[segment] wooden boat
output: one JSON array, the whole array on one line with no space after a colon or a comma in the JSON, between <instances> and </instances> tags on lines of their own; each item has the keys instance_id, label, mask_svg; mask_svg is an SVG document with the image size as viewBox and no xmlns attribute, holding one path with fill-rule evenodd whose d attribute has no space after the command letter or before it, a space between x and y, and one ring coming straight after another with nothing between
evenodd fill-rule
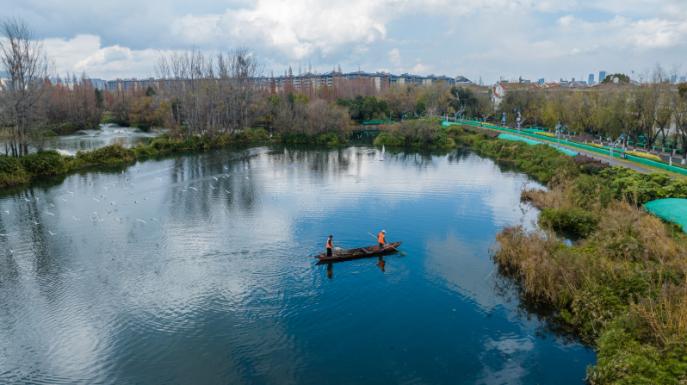
<instances>
[{"instance_id":1,"label":"wooden boat","mask_svg":"<svg viewBox=\"0 0 687 385\"><path fill-rule=\"evenodd\" d=\"M332 257L327 257L325 253L314 256L319 259L318 264L323 264L332 263L350 260L384 255L396 252L398 247L401 245L401 242L394 242L385 245L381 250L378 246L372 246L360 248L338 250L334 250Z\"/></svg>"}]
</instances>

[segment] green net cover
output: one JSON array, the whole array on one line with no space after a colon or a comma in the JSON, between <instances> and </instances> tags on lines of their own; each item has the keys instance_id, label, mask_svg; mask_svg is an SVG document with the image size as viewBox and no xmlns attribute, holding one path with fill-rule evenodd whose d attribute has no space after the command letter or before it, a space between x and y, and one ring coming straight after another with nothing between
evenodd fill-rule
<instances>
[{"instance_id":1,"label":"green net cover","mask_svg":"<svg viewBox=\"0 0 687 385\"><path fill-rule=\"evenodd\" d=\"M515 135L507 134L508 133L503 133L498 136L499 139L515 141L520 141L526 143L530 145L537 145L544 144L549 145L554 148L568 156L576 156L578 153L572 150L568 149L564 147L557 146L549 143L546 143Z\"/></svg>"},{"instance_id":2,"label":"green net cover","mask_svg":"<svg viewBox=\"0 0 687 385\"><path fill-rule=\"evenodd\" d=\"M678 224L682 229L683 231L687 232L687 199L671 198L664 199L660 199L648 202L643 206L647 211L666 221Z\"/></svg>"}]
</instances>

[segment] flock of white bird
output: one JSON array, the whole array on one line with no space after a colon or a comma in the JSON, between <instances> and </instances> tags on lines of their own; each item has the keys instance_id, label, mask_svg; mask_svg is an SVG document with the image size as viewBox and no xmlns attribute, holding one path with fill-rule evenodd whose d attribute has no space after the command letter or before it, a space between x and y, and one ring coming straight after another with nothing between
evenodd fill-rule
<instances>
[{"instance_id":1,"label":"flock of white bird","mask_svg":"<svg viewBox=\"0 0 687 385\"><path fill-rule=\"evenodd\" d=\"M103 186L103 193L91 197L91 200L105 207L101 211L118 223L122 223L124 218L114 215L118 210L119 204L113 200L108 201L107 197L105 193L115 186L116 181L107 185ZM98 211L93 211L89 219L94 223L100 223L105 222L106 218ZM231 177L231 173L226 172L229 168L224 166L225 172L218 176L212 176L213 182L218 182L222 179ZM198 188L190 185L199 181L195 180L189 182L186 187L182 188L181 192L187 192L191 191L195 193L199 192ZM56 207L54 203L50 202L42 213L47 216L56 217L55 213L49 210ZM57 199L65 203L69 201L68 197L72 197L76 194L69 190ZM40 203L40 197L30 198L25 196L21 198L24 202L31 203L33 199L36 203ZM134 185L129 177L125 177L125 184L127 188L133 188ZM142 218L135 218L135 222L145 226L149 222ZM219 184L217 185L210 184L210 190L216 190L220 188ZM76 223L82 221L79 217L72 215L71 218ZM59 233L54 232L50 229L46 229L50 236L55 236ZM153 217L148 221L159 223L160 219ZM8 234L4 233L0 233L0 238L8 238ZM227 189L222 189L228 196L232 192ZM35 220L31 222L35 225L39 225L41 223ZM3 210L4 214L9 215L10 210ZM138 204L138 199L134 199L132 204ZM10 254L13 254L15 250L9 249ZM94 186L94 182L90 182L90 187ZM129 195L133 195L134 191L129 191ZM251 178L245 176L246 181ZM143 201L149 199L144 196ZM156 179L162 180L161 176Z\"/></svg>"}]
</instances>

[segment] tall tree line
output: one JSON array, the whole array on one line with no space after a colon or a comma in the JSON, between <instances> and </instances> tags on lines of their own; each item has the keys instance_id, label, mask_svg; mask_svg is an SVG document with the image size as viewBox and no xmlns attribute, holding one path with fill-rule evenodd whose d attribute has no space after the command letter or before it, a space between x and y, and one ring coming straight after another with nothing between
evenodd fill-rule
<instances>
[{"instance_id":1,"label":"tall tree line","mask_svg":"<svg viewBox=\"0 0 687 385\"><path fill-rule=\"evenodd\" d=\"M0 118L2 122L2 127L7 134L5 152L14 156L20 156L28 153L30 140L34 133L34 129L41 124L41 115L37 113L40 99L43 95L48 73L48 61L41 45L33 37L28 27L19 20L14 19L1 22L0 27L4 39L0 39L0 64L7 73L8 79L2 86L0 101Z\"/></svg>"},{"instance_id":2,"label":"tall tree line","mask_svg":"<svg viewBox=\"0 0 687 385\"><path fill-rule=\"evenodd\" d=\"M606 84L596 87L581 89L540 89L534 88L510 91L496 110L498 116L505 111L511 124L519 111L525 125L544 126L550 128L561 126L571 132L616 140L621 137L646 147L674 145L687 152L687 128L684 121L687 114L687 84L675 85L668 82L665 74L657 70L652 82L643 84Z\"/></svg>"}]
</instances>

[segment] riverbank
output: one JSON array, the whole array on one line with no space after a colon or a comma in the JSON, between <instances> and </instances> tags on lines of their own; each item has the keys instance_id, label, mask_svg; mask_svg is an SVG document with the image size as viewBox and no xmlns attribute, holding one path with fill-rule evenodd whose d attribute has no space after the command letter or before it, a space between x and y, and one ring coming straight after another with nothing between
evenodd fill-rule
<instances>
[{"instance_id":1,"label":"riverbank","mask_svg":"<svg viewBox=\"0 0 687 385\"><path fill-rule=\"evenodd\" d=\"M248 129L232 134L225 134L213 136L195 136L188 138L180 138L172 136L160 136L147 143L128 148L118 145L111 145L89 151L80 151L73 156L63 155L55 151L44 151L17 158L0 155L0 190L16 189L43 180L65 176L77 172L101 169L119 169L147 159L164 157L178 154L209 151L215 149L233 147L237 148L272 144L309 145L335 147L345 144L346 140L336 133L324 133L317 135L308 135L296 133L272 136L264 129Z\"/></svg>"},{"instance_id":2,"label":"riverbank","mask_svg":"<svg viewBox=\"0 0 687 385\"><path fill-rule=\"evenodd\" d=\"M454 138L469 146L479 153L509 164L548 184L548 191L524 191L522 197L542 210L538 221L544 231L527 232L523 227L507 228L497 236L499 248L493 256L502 273L515 279L519 284L523 299L537 308L545 308L547 318L577 335L585 342L596 347L598 362L588 370L588 381L593 384L681 384L687 379L687 237L676 226L663 223L643 210L641 205L651 200L666 197L687 197L687 182L659 174L644 175L628 169L606 166L594 160L567 157L546 146L534 146L491 139L487 135L467 132ZM564 238L574 238L570 246Z\"/></svg>"}]
</instances>

